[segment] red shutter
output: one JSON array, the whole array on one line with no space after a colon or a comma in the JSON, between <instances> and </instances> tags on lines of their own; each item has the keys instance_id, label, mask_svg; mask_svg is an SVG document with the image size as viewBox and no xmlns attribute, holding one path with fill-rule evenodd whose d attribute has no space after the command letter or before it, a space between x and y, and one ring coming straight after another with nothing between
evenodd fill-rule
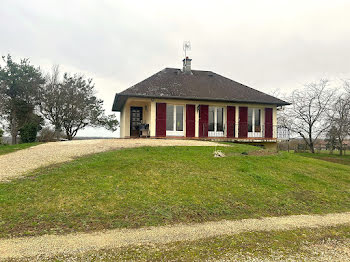
<instances>
[{"instance_id":1,"label":"red shutter","mask_svg":"<svg viewBox=\"0 0 350 262\"><path fill-rule=\"evenodd\" d=\"M265 108L265 138L273 138L273 109L271 108Z\"/></svg>"},{"instance_id":2,"label":"red shutter","mask_svg":"<svg viewBox=\"0 0 350 262\"><path fill-rule=\"evenodd\" d=\"M227 137L235 137L235 107L233 106L227 106Z\"/></svg>"},{"instance_id":3,"label":"red shutter","mask_svg":"<svg viewBox=\"0 0 350 262\"><path fill-rule=\"evenodd\" d=\"M200 109L199 126L199 137L208 137L208 105L200 105Z\"/></svg>"},{"instance_id":4,"label":"red shutter","mask_svg":"<svg viewBox=\"0 0 350 262\"><path fill-rule=\"evenodd\" d=\"M157 103L156 106L156 137L165 137L166 135L166 103Z\"/></svg>"},{"instance_id":5,"label":"red shutter","mask_svg":"<svg viewBox=\"0 0 350 262\"><path fill-rule=\"evenodd\" d=\"M190 104L186 105L186 137L195 137L195 105L188 105Z\"/></svg>"},{"instance_id":6,"label":"red shutter","mask_svg":"<svg viewBox=\"0 0 350 262\"><path fill-rule=\"evenodd\" d=\"M248 107L239 107L239 138L247 138L248 136Z\"/></svg>"}]
</instances>

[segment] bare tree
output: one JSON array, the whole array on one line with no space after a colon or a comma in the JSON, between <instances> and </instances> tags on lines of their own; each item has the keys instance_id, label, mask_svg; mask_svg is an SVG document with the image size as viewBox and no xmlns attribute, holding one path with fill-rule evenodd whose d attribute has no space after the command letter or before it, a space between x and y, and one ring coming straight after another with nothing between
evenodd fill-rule
<instances>
[{"instance_id":1,"label":"bare tree","mask_svg":"<svg viewBox=\"0 0 350 262\"><path fill-rule=\"evenodd\" d=\"M338 141L337 132L336 128L333 125L328 131L326 135L325 142L327 143L326 145L326 149L330 151L330 154L333 154L334 151L338 145Z\"/></svg>"},{"instance_id":2,"label":"bare tree","mask_svg":"<svg viewBox=\"0 0 350 262\"><path fill-rule=\"evenodd\" d=\"M284 121L283 125L293 132L297 133L305 142L312 153L315 153L314 145L316 140L326 131L327 131L331 124L329 120L329 114L333 100L334 100L335 92L328 87L329 80L320 80L319 82L307 84L303 89L294 91L287 100L292 104L282 112L284 116L280 118Z\"/></svg>"},{"instance_id":3,"label":"bare tree","mask_svg":"<svg viewBox=\"0 0 350 262\"><path fill-rule=\"evenodd\" d=\"M337 146L339 150L340 155L343 155L344 147L344 141L350 134L350 80L343 80L343 86L346 92L339 95L335 101L332 110L332 115L330 119L332 125L332 129L337 141Z\"/></svg>"},{"instance_id":4,"label":"bare tree","mask_svg":"<svg viewBox=\"0 0 350 262\"><path fill-rule=\"evenodd\" d=\"M58 139L62 130L63 121L63 100L61 88L60 84L61 84L59 77L60 77L59 65L53 65L51 73L46 75L46 83L40 95L40 111L44 118L48 120L55 128L55 135L57 139Z\"/></svg>"},{"instance_id":5,"label":"bare tree","mask_svg":"<svg viewBox=\"0 0 350 262\"><path fill-rule=\"evenodd\" d=\"M103 107L103 101L95 96L95 88L92 79L85 79L85 76L77 75L70 76L69 74L65 73L62 80L59 79L59 71L57 66L54 66L52 73L48 77L48 83L43 90L41 96L41 111L45 119L55 126L55 130L58 134L62 130L64 130L69 140L72 140L76 135L78 131L88 126L97 127L104 127L112 131L116 130L119 124L114 114L113 115L106 116Z\"/></svg>"},{"instance_id":6,"label":"bare tree","mask_svg":"<svg viewBox=\"0 0 350 262\"><path fill-rule=\"evenodd\" d=\"M350 80L343 80L343 86L348 95L348 99L350 96Z\"/></svg>"},{"instance_id":7,"label":"bare tree","mask_svg":"<svg viewBox=\"0 0 350 262\"><path fill-rule=\"evenodd\" d=\"M332 114L330 118L330 124L331 122L333 132L336 137L340 155L343 155L344 145L344 141L349 134L350 130L350 101L348 95L344 94L341 94L335 101L334 106L333 104Z\"/></svg>"}]
</instances>

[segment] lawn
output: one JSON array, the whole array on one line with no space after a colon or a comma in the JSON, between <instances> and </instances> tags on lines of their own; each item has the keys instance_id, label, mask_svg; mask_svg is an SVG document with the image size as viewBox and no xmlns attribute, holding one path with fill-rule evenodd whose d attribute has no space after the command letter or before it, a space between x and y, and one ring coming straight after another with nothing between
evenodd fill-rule
<instances>
[{"instance_id":1,"label":"lawn","mask_svg":"<svg viewBox=\"0 0 350 262\"><path fill-rule=\"evenodd\" d=\"M344 155L340 156L339 154L319 153L313 153L315 154L309 153L296 153L302 156L318 159L335 163L343 164L344 165L350 165L350 155Z\"/></svg>"},{"instance_id":2,"label":"lawn","mask_svg":"<svg viewBox=\"0 0 350 262\"><path fill-rule=\"evenodd\" d=\"M0 237L97 230L113 228L137 227L185 222L199 222L211 220L232 219L311 213L324 213L350 211L350 166L342 165L287 153L271 154L256 154L257 147L236 144L230 147L219 147L227 156L223 158L213 158L214 147L150 147L127 149L97 154L79 159L69 163L37 171L26 178L0 184Z\"/></svg>"},{"instance_id":3,"label":"lawn","mask_svg":"<svg viewBox=\"0 0 350 262\"><path fill-rule=\"evenodd\" d=\"M38 143L24 143L20 144L12 145L0 144L0 155L6 154L20 150L28 148L40 144Z\"/></svg>"}]
</instances>

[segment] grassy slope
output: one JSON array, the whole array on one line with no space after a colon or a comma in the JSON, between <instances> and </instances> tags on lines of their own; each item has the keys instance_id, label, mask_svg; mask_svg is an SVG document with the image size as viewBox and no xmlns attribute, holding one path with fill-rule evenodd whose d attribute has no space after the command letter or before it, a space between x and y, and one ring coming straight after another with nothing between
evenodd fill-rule
<instances>
[{"instance_id":1,"label":"grassy slope","mask_svg":"<svg viewBox=\"0 0 350 262\"><path fill-rule=\"evenodd\" d=\"M6 154L20 150L28 148L40 144L38 143L22 143L24 144L8 145L4 145L0 144L0 155Z\"/></svg>"},{"instance_id":2,"label":"grassy slope","mask_svg":"<svg viewBox=\"0 0 350 262\"><path fill-rule=\"evenodd\" d=\"M182 147L138 148L103 153L87 157L65 164L60 167L39 171L28 179L22 179L7 183L0 184L0 236L69 232L122 227L133 227L182 222L197 222L209 220L228 219L308 213L324 213L346 211L350 211L350 167L286 153L264 156L242 155L241 152L257 149L243 144L220 149L228 155L224 158L213 158L213 147Z\"/></svg>"}]
</instances>

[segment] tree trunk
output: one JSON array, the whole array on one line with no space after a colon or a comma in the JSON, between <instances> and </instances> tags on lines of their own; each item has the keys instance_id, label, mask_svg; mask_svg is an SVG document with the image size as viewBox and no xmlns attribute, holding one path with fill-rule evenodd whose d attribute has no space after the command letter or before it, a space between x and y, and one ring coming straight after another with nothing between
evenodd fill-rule
<instances>
[{"instance_id":1,"label":"tree trunk","mask_svg":"<svg viewBox=\"0 0 350 262\"><path fill-rule=\"evenodd\" d=\"M73 135L71 133L67 132L66 133L68 141L69 140L73 140Z\"/></svg>"},{"instance_id":2,"label":"tree trunk","mask_svg":"<svg viewBox=\"0 0 350 262\"><path fill-rule=\"evenodd\" d=\"M55 133L54 135L56 138L58 142L60 139L60 129L56 127L55 129Z\"/></svg>"},{"instance_id":3,"label":"tree trunk","mask_svg":"<svg viewBox=\"0 0 350 262\"><path fill-rule=\"evenodd\" d=\"M14 117L12 117L11 122L11 139L12 139L11 143L14 145L15 144L17 144L17 140L18 130L16 121Z\"/></svg>"},{"instance_id":4,"label":"tree trunk","mask_svg":"<svg viewBox=\"0 0 350 262\"><path fill-rule=\"evenodd\" d=\"M314 146L313 142L311 142L310 141L309 146L311 153L315 153Z\"/></svg>"},{"instance_id":5,"label":"tree trunk","mask_svg":"<svg viewBox=\"0 0 350 262\"><path fill-rule=\"evenodd\" d=\"M13 134L11 134L11 138L12 138L11 144L15 145L16 143L17 145L17 136Z\"/></svg>"},{"instance_id":6,"label":"tree trunk","mask_svg":"<svg viewBox=\"0 0 350 262\"><path fill-rule=\"evenodd\" d=\"M338 139L339 143L339 153L341 157L343 154L343 140L339 135Z\"/></svg>"}]
</instances>

